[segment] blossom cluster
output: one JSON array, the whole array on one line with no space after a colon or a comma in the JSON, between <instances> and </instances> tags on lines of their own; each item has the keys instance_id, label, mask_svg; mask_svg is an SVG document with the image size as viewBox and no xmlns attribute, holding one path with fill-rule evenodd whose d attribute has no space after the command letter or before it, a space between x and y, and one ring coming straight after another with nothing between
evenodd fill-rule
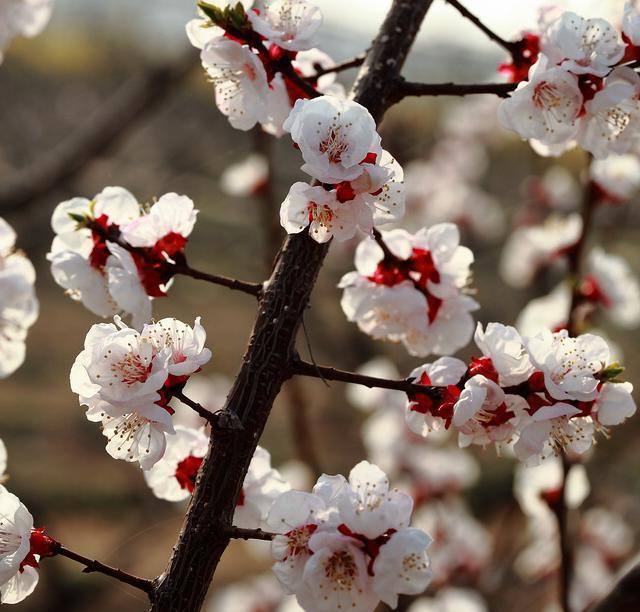
<instances>
[{"instance_id":1,"label":"blossom cluster","mask_svg":"<svg viewBox=\"0 0 640 612\"><path fill-rule=\"evenodd\" d=\"M467 248L459 245L458 227L448 222L420 230L415 234L399 229L379 233L386 250L373 239L367 238L358 245L355 256L356 270L343 276L338 286L344 290L341 302L342 309L349 320L357 323L361 330L374 338L402 342L410 354L420 356L451 353L466 345L472 336L474 327L471 314L479 305L465 291L470 280L470 266L473 261L473 253Z\"/></svg>"},{"instance_id":2,"label":"blossom cluster","mask_svg":"<svg viewBox=\"0 0 640 612\"><path fill-rule=\"evenodd\" d=\"M441 430L424 439L409 429L403 418L407 396L398 391L379 389L370 390L353 384L348 389L348 398L352 404L372 414L363 425L363 439L369 460L378 465L396 482L398 489L410 495L414 501L414 526L434 536L429 551L432 574L431 588L439 589L461 582L470 584L479 579L490 560L492 549L491 535L471 513L464 500L463 491L476 483L480 473L479 466L468 450L458 448L447 431ZM382 358L367 362L358 373L386 378L397 379L398 373L390 362Z\"/></svg>"},{"instance_id":3,"label":"blossom cluster","mask_svg":"<svg viewBox=\"0 0 640 612\"><path fill-rule=\"evenodd\" d=\"M407 423L412 430L424 436L433 430L455 428L460 446L495 444L498 448L512 445L516 456L526 464L538 464L544 457L564 451L582 454L591 448L596 432L607 434L609 427L619 424L635 413L636 408L632 395L632 384L617 380L623 369L611 361L609 348L602 338L591 333L571 338L565 330L554 332L545 330L532 337L521 337L515 328L491 322L485 329L479 324L475 334L475 341L482 354L466 364L457 358L444 357L415 369L410 376L415 382L430 387L427 393L410 393L406 413Z\"/></svg>"},{"instance_id":4,"label":"blossom cluster","mask_svg":"<svg viewBox=\"0 0 640 612\"><path fill-rule=\"evenodd\" d=\"M35 270L28 258L15 247L16 233L4 219L0 218L0 378L6 378L24 363L26 348L25 343L28 330L37 319L39 307L34 288L35 278Z\"/></svg>"},{"instance_id":5,"label":"blossom cluster","mask_svg":"<svg viewBox=\"0 0 640 612\"><path fill-rule=\"evenodd\" d=\"M295 182L281 206L280 216L281 224L288 233L299 233L308 227L310 236L318 242L325 242L334 237L341 242L353 237L357 229L370 233L374 227L398 220L404 215L404 189L402 168L389 153L381 148L381 139L376 129L375 121L366 108L357 103L330 96L323 96L310 100L298 100L283 126L301 152L304 162L302 170L315 179L317 183Z\"/></svg>"},{"instance_id":6,"label":"blossom cluster","mask_svg":"<svg viewBox=\"0 0 640 612\"><path fill-rule=\"evenodd\" d=\"M335 80L335 74L326 74L315 78L317 68L327 68L333 64L331 58L313 46L316 34L322 23L322 13L316 5L306 0L269 0L257 2L245 2L221 8L207 3L201 4L202 16L187 23L186 29L190 42L201 51L202 65L214 87L216 104L235 129L248 130L258 123L269 133L279 137L284 133L283 124L296 100L309 96L294 75L307 81L309 86L322 93L343 96L345 91Z\"/></svg>"},{"instance_id":7,"label":"blossom cluster","mask_svg":"<svg viewBox=\"0 0 640 612\"><path fill-rule=\"evenodd\" d=\"M374 465L364 461L353 467L348 480L341 476L320 476L311 494L293 490L278 497L270 510L267 523L276 534L272 542L272 554L276 562L272 569L287 592L295 594L300 605L309 612L327 612L340 609L372 612L381 601L395 609L400 594L418 594L425 590L430 580L429 560L426 551L431 539L422 531L409 526L413 504L410 495L389 488L389 482L384 472Z\"/></svg>"},{"instance_id":8,"label":"blossom cluster","mask_svg":"<svg viewBox=\"0 0 640 612\"><path fill-rule=\"evenodd\" d=\"M83 350L75 360L70 376L71 390L78 394L81 405L87 406L86 416L91 421L101 423L103 435L108 439L106 450L114 458L132 462L137 461L144 470L150 469L164 454L166 449L166 435L176 435L172 419L173 409L168 405L173 390L182 388L191 374L197 372L211 357L211 351L203 346L207 336L198 317L193 327L171 318L144 325L141 332L126 326L117 315L114 323L93 325L87 334ZM188 442L198 445L198 440Z\"/></svg>"},{"instance_id":9,"label":"blossom cluster","mask_svg":"<svg viewBox=\"0 0 640 612\"><path fill-rule=\"evenodd\" d=\"M498 115L503 126L518 133L522 138L528 140L539 153L556 155L579 145L598 159L604 159L610 155L627 153L636 145L640 115L640 77L628 64L638 59L640 38L640 13L633 2L625 5L621 33L604 19L597 18L585 19L570 11L544 23L539 34L529 33L522 42L521 54L516 57L510 75L514 81L520 81L514 93L500 105Z\"/></svg>"},{"instance_id":10,"label":"blossom cluster","mask_svg":"<svg viewBox=\"0 0 640 612\"><path fill-rule=\"evenodd\" d=\"M53 0L10 0L0 3L0 64L3 59L3 52L15 36L35 37L47 26L53 9Z\"/></svg>"},{"instance_id":11,"label":"blossom cluster","mask_svg":"<svg viewBox=\"0 0 640 612\"><path fill-rule=\"evenodd\" d=\"M165 296L175 272L175 263L184 261L184 248L195 224L197 212L190 198L172 193L165 194L151 206L141 205L131 193L120 187L107 187L91 200L79 197L60 203L53 212L51 224L55 235L48 257L54 279L75 301L80 301L93 313L102 317L111 317L117 314L131 314L133 326L139 329L151 319L151 299Z\"/></svg>"}]
</instances>

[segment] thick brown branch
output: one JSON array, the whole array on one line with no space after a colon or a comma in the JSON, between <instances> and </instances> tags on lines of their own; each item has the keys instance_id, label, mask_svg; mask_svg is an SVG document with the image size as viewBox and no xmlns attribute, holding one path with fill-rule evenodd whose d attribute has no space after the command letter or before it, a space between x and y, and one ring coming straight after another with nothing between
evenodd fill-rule
<instances>
[{"instance_id":1,"label":"thick brown branch","mask_svg":"<svg viewBox=\"0 0 640 612\"><path fill-rule=\"evenodd\" d=\"M290 371L296 335L330 244L317 244L305 232L287 237L274 269L260 300L259 312L242 365L227 399L225 409L241 421L242 429L212 434L209 450L201 469L182 530L167 569L160 578L152 599L152 612L197 612L201 606L216 568L230 538L224 526L231 526L236 503L250 462L271 410L274 401ZM392 101L392 90L414 39L432 0L395 0L361 70L352 95L356 101L368 108L378 122Z\"/></svg>"},{"instance_id":2,"label":"thick brown branch","mask_svg":"<svg viewBox=\"0 0 640 612\"><path fill-rule=\"evenodd\" d=\"M75 561L85 566L82 573L91 573L95 572L103 574L141 590L150 595L153 590L153 582L147 579L141 578L84 556L68 549L61 545L58 545L55 550L55 554L60 555Z\"/></svg>"},{"instance_id":3,"label":"thick brown branch","mask_svg":"<svg viewBox=\"0 0 640 612\"><path fill-rule=\"evenodd\" d=\"M260 529L249 529L232 526L226 529L226 531L229 538L234 539L250 540L251 539L267 541L271 541L277 534L263 531Z\"/></svg>"},{"instance_id":4,"label":"thick brown branch","mask_svg":"<svg viewBox=\"0 0 640 612\"><path fill-rule=\"evenodd\" d=\"M474 14L470 11L457 0L444 0L447 2L458 11L458 12L472 23L492 40L501 46L506 50L513 55L518 52L518 43L516 42L506 40L497 34L487 26Z\"/></svg>"},{"instance_id":5,"label":"thick brown branch","mask_svg":"<svg viewBox=\"0 0 640 612\"><path fill-rule=\"evenodd\" d=\"M442 389L438 387L418 384L409 379L397 380L381 378L338 369L332 367L322 366L300 360L297 360L292 363L292 370L295 375L319 378L325 380L339 381L349 383L361 385L370 388L381 388L400 391L409 394L415 394L428 395L439 399Z\"/></svg>"},{"instance_id":6,"label":"thick brown branch","mask_svg":"<svg viewBox=\"0 0 640 612\"><path fill-rule=\"evenodd\" d=\"M343 71L361 66L364 62L366 57L366 52L350 59L325 68L317 66L315 74L304 78L308 81L314 82L315 81L322 76L333 73L338 73Z\"/></svg>"},{"instance_id":7,"label":"thick brown branch","mask_svg":"<svg viewBox=\"0 0 640 612\"><path fill-rule=\"evenodd\" d=\"M517 83L498 83L476 84L436 83L419 83L400 80L397 87L397 102L406 97L415 96L462 96L482 94L490 94L505 98L516 88Z\"/></svg>"},{"instance_id":8,"label":"thick brown branch","mask_svg":"<svg viewBox=\"0 0 640 612\"><path fill-rule=\"evenodd\" d=\"M168 100L172 93L180 89L175 86L186 77L195 63L191 53L186 57L182 58L173 65L153 69L147 73L132 77L116 93L85 121L84 125L72 134L57 147L30 166L21 171L11 180L5 180L0 188L0 214L4 215L27 205L37 198L44 195L79 172L93 159L115 143L137 122L149 117L150 113Z\"/></svg>"}]
</instances>

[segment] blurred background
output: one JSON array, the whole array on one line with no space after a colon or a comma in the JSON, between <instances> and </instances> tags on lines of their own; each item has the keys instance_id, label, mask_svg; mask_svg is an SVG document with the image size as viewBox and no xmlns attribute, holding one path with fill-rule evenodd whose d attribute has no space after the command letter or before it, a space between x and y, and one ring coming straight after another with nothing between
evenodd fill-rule
<instances>
[{"instance_id":1,"label":"blurred background","mask_svg":"<svg viewBox=\"0 0 640 612\"><path fill-rule=\"evenodd\" d=\"M137 467L108 457L99 429L87 420L69 388L68 373L94 317L53 283L45 257L53 237L48 223L55 204L76 195L91 197L107 185L122 185L144 202L171 190L193 198L201 214L186 252L193 267L250 280L264 279L274 246L266 218L277 219L277 207L293 181L301 180L300 159L287 138L272 142L274 208L265 215L263 198L229 196L219 185L222 172L265 143L254 134L232 130L213 104L213 93L184 34L184 24L196 14L194 4L180 0L57 0L51 25L35 40L14 40L0 69L0 189L12 184L28 169L52 157L71 135L86 128L114 97L158 69L194 64L187 77L157 84L140 115L108 149L82 163L82 169L37 197L0 211L18 232L18 246L27 252L37 271L41 316L29 334L26 362L18 372L0 383L0 434L9 452L9 486L56 538L75 550L142 575L154 576L163 571L180 528L185 507L154 499ZM458 205L464 243L475 251L474 278L481 320L512 324L529 299L549 292L563 275L557 269L544 273L528 289L511 289L498 274L504 239L527 205L537 206L554 188L543 180L549 168L559 166L569 188L565 210L578 206L586 158L577 151L557 160L543 159L496 124L494 100L407 100L389 113L382 127L383 144L404 165L415 160L432 163L431 155L479 164L463 204L457 200L455 179L439 187L437 211ZM308 415L321 468L328 473L345 473L365 455L359 429L366 416L347 403L344 384L302 380L297 390L278 401L261 444L269 450L277 467L296 456L292 412L302 409ZM546 580L528 584L505 569L517 552L525 521L512 498L513 460L498 459L492 449L473 451L482 466L480 479L466 494L470 507L494 536L494 561L504 569L481 586L492 610L542 610L553 597L553 584ZM351 268L354 243L333 246L304 322L316 361L352 370L377 355L389 357L403 377L425 360L410 358L401 346L372 342L344 319L336 283ZM424 81L482 82L498 80L495 69L505 55L443 2L436 1L407 68L407 76ZM239 366L256 310L252 298L185 278L178 278L168 297L154 302L155 317L171 315L188 322L201 314L214 357L203 374L233 376ZM147 608L144 596L98 575L81 575L77 565L62 559L44 563L40 587L20 607L26 611L139 611ZM589 502L617 510L632 526L640 524L640 456L634 443L640 429L637 418L615 432L613 441L602 439L587 467L593 485ZM320 47L339 61L366 49L390 2L382 0L317 0L326 15ZM601 209L592 240L624 258L640 274L640 210L637 201ZM505 0L468 0L467 5L507 39L536 24L539 1L514 4ZM226 555L216 587L269 567L261 551L235 543ZM612 328L599 324L624 353L628 381L640 380L638 331ZM623 1L560 3L587 16L595 14L619 21ZM440 219L427 199L411 202L406 226L413 230ZM417 182L429 168L416 166ZM453 133L456 147L442 145ZM339 77L348 85L354 72Z\"/></svg>"}]
</instances>

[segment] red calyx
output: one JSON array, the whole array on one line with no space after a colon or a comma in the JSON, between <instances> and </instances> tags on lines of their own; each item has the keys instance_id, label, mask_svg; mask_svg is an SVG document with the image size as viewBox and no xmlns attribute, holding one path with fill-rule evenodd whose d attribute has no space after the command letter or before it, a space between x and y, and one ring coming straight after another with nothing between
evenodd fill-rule
<instances>
[{"instance_id":1,"label":"red calyx","mask_svg":"<svg viewBox=\"0 0 640 612\"><path fill-rule=\"evenodd\" d=\"M242 506L244 505L245 501L245 496L244 489L241 489L237 500L236 505L237 507Z\"/></svg>"},{"instance_id":2,"label":"red calyx","mask_svg":"<svg viewBox=\"0 0 640 612\"><path fill-rule=\"evenodd\" d=\"M458 401L461 391L456 385L449 385L448 386L439 388L442 395L439 401L426 394L416 393L411 393L407 394L409 399L412 403L410 409L423 414L428 414L443 419L446 430L450 427L452 421L454 404ZM432 385L427 373L423 373L417 383L427 386Z\"/></svg>"},{"instance_id":3,"label":"red calyx","mask_svg":"<svg viewBox=\"0 0 640 612\"><path fill-rule=\"evenodd\" d=\"M407 279L407 274L394 263L390 263L383 260L379 262L379 263L373 275L366 278L372 282L390 287L394 286Z\"/></svg>"},{"instance_id":4,"label":"red calyx","mask_svg":"<svg viewBox=\"0 0 640 612\"><path fill-rule=\"evenodd\" d=\"M536 371L529 377L528 382L529 388L531 392L542 392L546 390L544 375L543 371Z\"/></svg>"},{"instance_id":5,"label":"red calyx","mask_svg":"<svg viewBox=\"0 0 640 612\"><path fill-rule=\"evenodd\" d=\"M350 182L345 181L336 185L336 196L339 202L344 203L352 200L356 197L356 193L352 186Z\"/></svg>"},{"instance_id":6,"label":"red calyx","mask_svg":"<svg viewBox=\"0 0 640 612\"><path fill-rule=\"evenodd\" d=\"M602 304L605 308L610 308L612 304L611 298L603 291L595 277L589 275L584 279L580 285L580 294L587 300L592 302Z\"/></svg>"},{"instance_id":7,"label":"red calyx","mask_svg":"<svg viewBox=\"0 0 640 612\"><path fill-rule=\"evenodd\" d=\"M622 37L623 41L626 45L625 52L623 57L620 63L625 63L633 61L640 59L640 46L635 46L626 34L622 32Z\"/></svg>"},{"instance_id":8,"label":"red calyx","mask_svg":"<svg viewBox=\"0 0 640 612\"><path fill-rule=\"evenodd\" d=\"M370 539L363 535L352 532L347 525L344 523L338 526L338 531L344 535L359 541L363 544L363 550L370 558L367 568L369 576L374 576L373 565L379 553L381 547L389 541L392 536L398 530L390 529L383 534L374 539Z\"/></svg>"},{"instance_id":9,"label":"red calyx","mask_svg":"<svg viewBox=\"0 0 640 612\"><path fill-rule=\"evenodd\" d=\"M92 234L93 248L89 256L89 262L92 267L101 271L104 269L107 260L110 254L106 244L106 236L112 234L119 234L119 225L109 223L108 216L104 214L92 221L94 226L97 226L101 229L91 229Z\"/></svg>"},{"instance_id":10,"label":"red calyx","mask_svg":"<svg viewBox=\"0 0 640 612\"><path fill-rule=\"evenodd\" d=\"M198 471L203 461L203 457L196 457L192 455L179 462L175 474L175 476L181 488L186 490L190 493L192 493L194 489Z\"/></svg>"},{"instance_id":11,"label":"red calyx","mask_svg":"<svg viewBox=\"0 0 640 612\"><path fill-rule=\"evenodd\" d=\"M530 67L537 61L540 51L540 38L538 34L532 33L525 33L522 39L516 43L517 47L517 51L512 54L512 62L501 64L498 68L498 72L507 76L509 82L516 83L527 80Z\"/></svg>"},{"instance_id":12,"label":"red calyx","mask_svg":"<svg viewBox=\"0 0 640 612\"><path fill-rule=\"evenodd\" d=\"M45 533L45 527L41 527L32 529L29 540L30 546L30 550L20 564L19 571L23 572L25 566L30 566L35 568L39 568L39 563L35 556L44 557L50 557L56 555L59 543Z\"/></svg>"},{"instance_id":13,"label":"red calyx","mask_svg":"<svg viewBox=\"0 0 640 612\"><path fill-rule=\"evenodd\" d=\"M377 154L370 151L360 163L363 164L376 164L377 162Z\"/></svg>"},{"instance_id":14,"label":"red calyx","mask_svg":"<svg viewBox=\"0 0 640 612\"><path fill-rule=\"evenodd\" d=\"M578 116L583 116L586 112L585 103L592 100L596 93L603 89L604 85L604 78L589 74L584 75L579 75L578 80L578 85L583 96L583 105Z\"/></svg>"},{"instance_id":15,"label":"red calyx","mask_svg":"<svg viewBox=\"0 0 640 612\"><path fill-rule=\"evenodd\" d=\"M479 358L472 358L469 365L468 372L468 376L472 377L476 375L481 375L497 384L499 379L499 375L492 362L492 360L488 357L484 356Z\"/></svg>"},{"instance_id":16,"label":"red calyx","mask_svg":"<svg viewBox=\"0 0 640 612\"><path fill-rule=\"evenodd\" d=\"M546 502L549 507L553 509L557 507L561 500L562 494L562 488L552 488L540 492L540 498Z\"/></svg>"}]
</instances>

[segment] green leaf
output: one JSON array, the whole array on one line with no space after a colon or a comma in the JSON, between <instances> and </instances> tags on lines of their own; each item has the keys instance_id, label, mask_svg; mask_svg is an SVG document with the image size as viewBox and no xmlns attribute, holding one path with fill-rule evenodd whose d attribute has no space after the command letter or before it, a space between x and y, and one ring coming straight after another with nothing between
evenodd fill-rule
<instances>
[{"instance_id":1,"label":"green leaf","mask_svg":"<svg viewBox=\"0 0 640 612\"><path fill-rule=\"evenodd\" d=\"M198 2L198 6L208 18L218 26L223 27L225 22L225 18L223 10L218 7L203 1Z\"/></svg>"},{"instance_id":2,"label":"green leaf","mask_svg":"<svg viewBox=\"0 0 640 612\"><path fill-rule=\"evenodd\" d=\"M68 215L71 219L81 225L85 225L87 221L87 216L76 213L69 212Z\"/></svg>"},{"instance_id":3,"label":"green leaf","mask_svg":"<svg viewBox=\"0 0 640 612\"><path fill-rule=\"evenodd\" d=\"M616 380L626 369L618 363L614 362L601 371L599 379L606 382L621 382Z\"/></svg>"}]
</instances>

